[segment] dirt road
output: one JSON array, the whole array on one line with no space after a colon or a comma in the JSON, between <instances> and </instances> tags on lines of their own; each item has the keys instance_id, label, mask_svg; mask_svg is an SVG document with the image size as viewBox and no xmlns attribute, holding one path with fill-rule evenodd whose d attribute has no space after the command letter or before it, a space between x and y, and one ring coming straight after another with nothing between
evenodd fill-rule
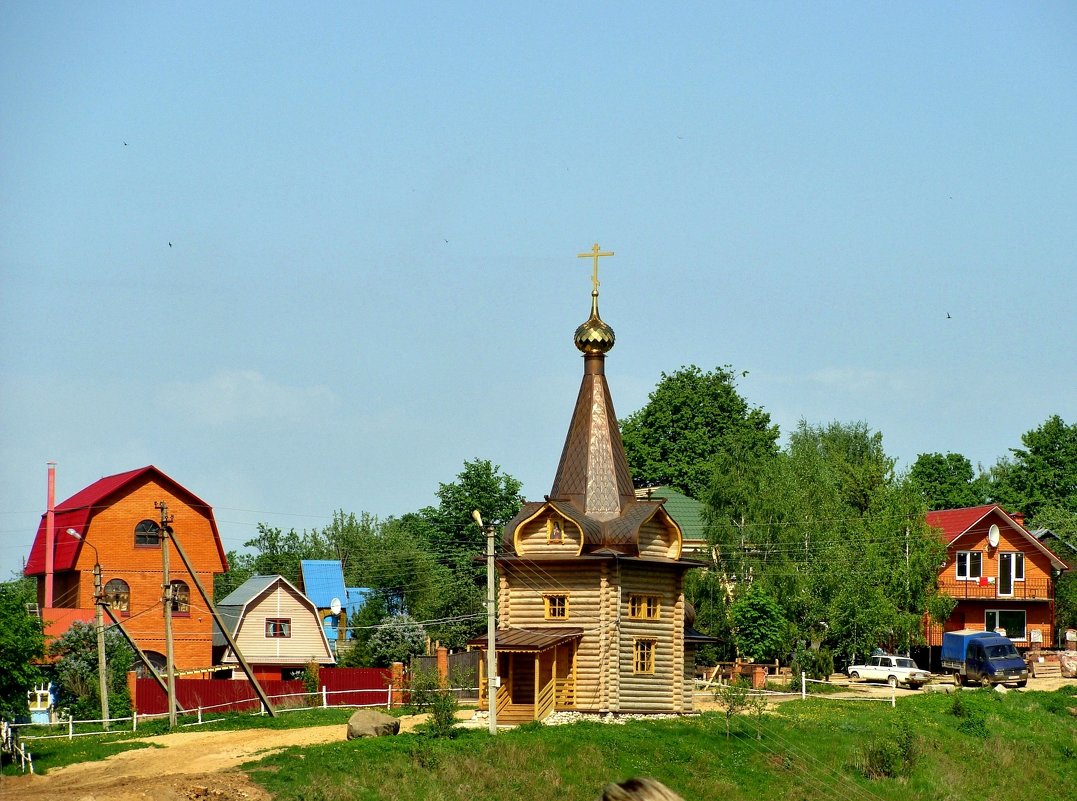
<instances>
[{"instance_id":1,"label":"dirt road","mask_svg":"<svg viewBox=\"0 0 1077 801\"><path fill-rule=\"evenodd\" d=\"M346 735L345 725L336 725L284 730L252 730L219 732L187 731L146 738L154 747L126 751L97 762L81 763L50 771L46 776L0 777L0 801L191 801L270 801L270 797L237 769L239 765L286 747L312 745L343 740ZM1031 679L1027 689L1050 690L1077 682L1073 679ZM402 731L412 731L426 716L401 718ZM889 697L889 687L870 688ZM915 691L897 690L899 697ZM712 704L698 704L702 708L713 708Z\"/></svg>"}]
</instances>

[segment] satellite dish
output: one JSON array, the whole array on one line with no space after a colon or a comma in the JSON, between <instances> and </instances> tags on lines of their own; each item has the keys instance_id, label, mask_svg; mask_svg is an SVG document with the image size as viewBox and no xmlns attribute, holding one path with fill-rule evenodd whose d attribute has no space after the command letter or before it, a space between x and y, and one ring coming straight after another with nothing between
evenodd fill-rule
<instances>
[{"instance_id":1,"label":"satellite dish","mask_svg":"<svg viewBox=\"0 0 1077 801\"><path fill-rule=\"evenodd\" d=\"M339 598L334 597L331 601L330 609L333 614L336 615L340 614L341 610L341 602Z\"/></svg>"},{"instance_id":2,"label":"satellite dish","mask_svg":"<svg viewBox=\"0 0 1077 801\"><path fill-rule=\"evenodd\" d=\"M1000 533L999 528L997 524L992 524L989 529L988 534L988 540L989 546L993 548L997 547L999 543Z\"/></svg>"}]
</instances>

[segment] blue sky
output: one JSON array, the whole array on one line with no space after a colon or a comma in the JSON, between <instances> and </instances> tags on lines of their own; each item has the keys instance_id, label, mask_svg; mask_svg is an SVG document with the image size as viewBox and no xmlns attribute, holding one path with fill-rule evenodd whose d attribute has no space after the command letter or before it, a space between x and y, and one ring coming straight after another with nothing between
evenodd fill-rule
<instances>
[{"instance_id":1,"label":"blue sky","mask_svg":"<svg viewBox=\"0 0 1077 801\"><path fill-rule=\"evenodd\" d=\"M589 263L574 256L597 242L617 254L602 265L602 313L619 337L606 365L615 404L622 417L643 405L661 374L687 364L749 371L738 387L787 431L798 422L867 421L903 467L926 451L954 451L989 465L1053 413L1076 419L1077 9L1070 3L586 4L98 4L17 2L0 7L0 574L7 577L25 558L46 499L46 461L57 460L60 500L102 476L153 463L214 506L226 547L239 548L260 521L297 529L322 526L336 509L389 516L419 509L473 457L488 458L521 480L531 499L549 491L582 371L571 333L589 312Z\"/></svg>"}]
</instances>

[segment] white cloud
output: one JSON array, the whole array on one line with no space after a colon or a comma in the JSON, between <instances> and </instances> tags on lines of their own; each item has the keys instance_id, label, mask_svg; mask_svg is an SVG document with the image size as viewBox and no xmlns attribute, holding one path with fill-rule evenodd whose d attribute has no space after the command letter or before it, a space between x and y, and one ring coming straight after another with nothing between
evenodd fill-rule
<instances>
[{"instance_id":1,"label":"white cloud","mask_svg":"<svg viewBox=\"0 0 1077 801\"><path fill-rule=\"evenodd\" d=\"M257 371L249 370L230 370L218 372L205 380L196 382L171 382L164 391L161 402L169 411L185 415L200 423L214 425L246 421L284 421L296 423L325 417L336 409L340 399L325 385L305 387L290 386L274 382Z\"/></svg>"}]
</instances>

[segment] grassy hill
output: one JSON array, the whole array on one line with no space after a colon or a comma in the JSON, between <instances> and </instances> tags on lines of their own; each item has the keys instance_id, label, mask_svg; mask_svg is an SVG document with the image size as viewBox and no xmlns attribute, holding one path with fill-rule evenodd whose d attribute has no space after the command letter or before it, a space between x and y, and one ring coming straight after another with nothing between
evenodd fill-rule
<instances>
[{"instance_id":1,"label":"grassy hill","mask_svg":"<svg viewBox=\"0 0 1077 801\"><path fill-rule=\"evenodd\" d=\"M932 801L984 801L1022 796L1077 801L1077 716L1077 687L1051 692L996 693L988 690L964 691L951 696L926 694L900 699L896 709L881 703L855 703L816 698L788 702L761 718L737 717L728 740L722 715L610 725L583 723L559 727L529 725L491 737L484 730L465 730L452 739L414 736L347 742L287 751L250 766L251 776L281 801L406 801L422 799L593 801L607 782L635 776L657 777L690 801L824 800L865 801L924 799Z\"/></svg>"}]
</instances>

